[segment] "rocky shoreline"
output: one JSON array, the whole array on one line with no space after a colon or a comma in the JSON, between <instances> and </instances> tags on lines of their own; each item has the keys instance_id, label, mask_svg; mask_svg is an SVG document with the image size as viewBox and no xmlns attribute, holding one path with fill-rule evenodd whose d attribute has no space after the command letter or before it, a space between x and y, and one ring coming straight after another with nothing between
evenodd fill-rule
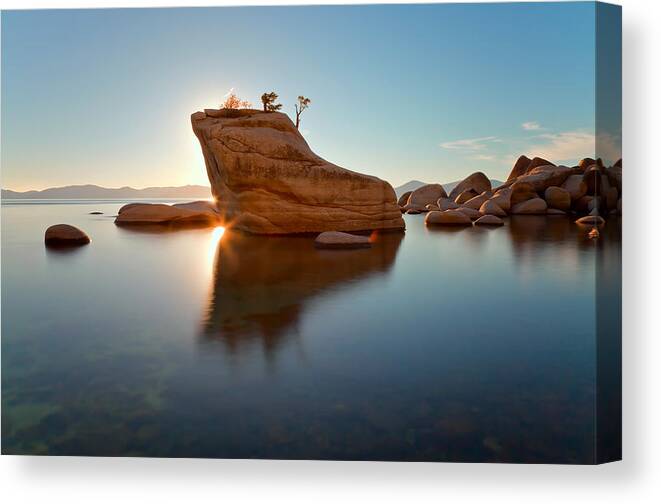
<instances>
[{"instance_id":1,"label":"rocky shoreline","mask_svg":"<svg viewBox=\"0 0 661 504\"><path fill-rule=\"evenodd\" d=\"M503 218L512 215L546 215L551 216L578 215L577 224L596 225L603 224L608 215L620 215L622 210L622 159L607 168L600 159L584 158L574 167L558 166L540 157L529 158L522 154L515 163L506 182L498 187L492 189L490 179L482 172L475 172L464 179L448 195L441 184L427 184L415 190L404 193L397 201L401 212L411 215L425 214L425 224L430 226L504 225Z\"/></svg>"}]
</instances>

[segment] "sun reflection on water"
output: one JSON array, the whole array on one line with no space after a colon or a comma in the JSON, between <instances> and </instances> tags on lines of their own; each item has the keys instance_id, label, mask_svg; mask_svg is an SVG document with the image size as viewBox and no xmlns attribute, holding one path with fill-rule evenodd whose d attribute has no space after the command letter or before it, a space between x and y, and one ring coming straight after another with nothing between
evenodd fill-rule
<instances>
[{"instance_id":1,"label":"sun reflection on water","mask_svg":"<svg viewBox=\"0 0 661 504\"><path fill-rule=\"evenodd\" d=\"M210 239L208 249L208 264L211 272L214 266L216 255L218 249L218 245L223 236L225 232L225 227L219 226L213 229Z\"/></svg>"}]
</instances>

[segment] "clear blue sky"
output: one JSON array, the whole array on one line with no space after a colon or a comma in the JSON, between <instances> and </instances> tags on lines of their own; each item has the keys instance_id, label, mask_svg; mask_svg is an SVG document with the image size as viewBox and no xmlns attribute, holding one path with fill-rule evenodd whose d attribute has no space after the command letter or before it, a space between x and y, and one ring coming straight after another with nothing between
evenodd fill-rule
<instances>
[{"instance_id":1,"label":"clear blue sky","mask_svg":"<svg viewBox=\"0 0 661 504\"><path fill-rule=\"evenodd\" d=\"M329 161L351 169L377 175L397 185L411 179L446 183L479 169L500 180L506 176L515 157L521 153L546 155L558 162L571 162L594 151L595 82L594 3L577 3L374 6L27 11L2 13L2 187L20 190L86 182L113 187L208 183L199 148L190 128L189 115L198 109L217 107L229 89L258 106L260 93L275 89L290 116L296 96L303 93L313 101L300 126L312 148Z\"/></svg>"}]
</instances>

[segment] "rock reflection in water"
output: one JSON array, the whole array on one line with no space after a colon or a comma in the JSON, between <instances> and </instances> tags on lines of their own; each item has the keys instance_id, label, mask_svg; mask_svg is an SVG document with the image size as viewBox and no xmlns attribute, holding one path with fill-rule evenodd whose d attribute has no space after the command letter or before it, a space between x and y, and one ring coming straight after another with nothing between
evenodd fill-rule
<instances>
[{"instance_id":1,"label":"rock reflection in water","mask_svg":"<svg viewBox=\"0 0 661 504\"><path fill-rule=\"evenodd\" d=\"M218 245L215 258L210 299L203 323L203 340L208 341L222 341L227 349L236 353L244 343L260 342L269 354L290 335L298 334L297 326L308 302L314 297L372 276L385 274L392 268L404 233L376 233L372 235L373 244L371 248L350 250L319 250L314 247L314 239L309 236L270 237L250 235L237 231L227 230Z\"/></svg>"}]
</instances>

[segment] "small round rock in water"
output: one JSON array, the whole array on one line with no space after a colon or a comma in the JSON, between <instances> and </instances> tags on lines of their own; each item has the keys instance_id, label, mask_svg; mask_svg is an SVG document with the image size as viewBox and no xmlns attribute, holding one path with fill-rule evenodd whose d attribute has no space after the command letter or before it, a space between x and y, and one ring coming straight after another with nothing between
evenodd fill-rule
<instances>
[{"instance_id":1,"label":"small round rock in water","mask_svg":"<svg viewBox=\"0 0 661 504\"><path fill-rule=\"evenodd\" d=\"M490 214L486 214L479 218L474 222L474 225L496 226L500 226L504 225L504 221L497 216Z\"/></svg>"},{"instance_id":2,"label":"small round rock in water","mask_svg":"<svg viewBox=\"0 0 661 504\"><path fill-rule=\"evenodd\" d=\"M86 233L79 229L73 226L65 224L58 224L49 227L45 233L45 242L46 246L59 247L77 246L89 244L90 243L90 239Z\"/></svg>"},{"instance_id":3,"label":"small round rock in water","mask_svg":"<svg viewBox=\"0 0 661 504\"><path fill-rule=\"evenodd\" d=\"M341 232L329 231L331 232L324 232L318 235L315 240L315 247L323 249L344 249L367 248L372 247L368 236L362 236Z\"/></svg>"}]
</instances>

